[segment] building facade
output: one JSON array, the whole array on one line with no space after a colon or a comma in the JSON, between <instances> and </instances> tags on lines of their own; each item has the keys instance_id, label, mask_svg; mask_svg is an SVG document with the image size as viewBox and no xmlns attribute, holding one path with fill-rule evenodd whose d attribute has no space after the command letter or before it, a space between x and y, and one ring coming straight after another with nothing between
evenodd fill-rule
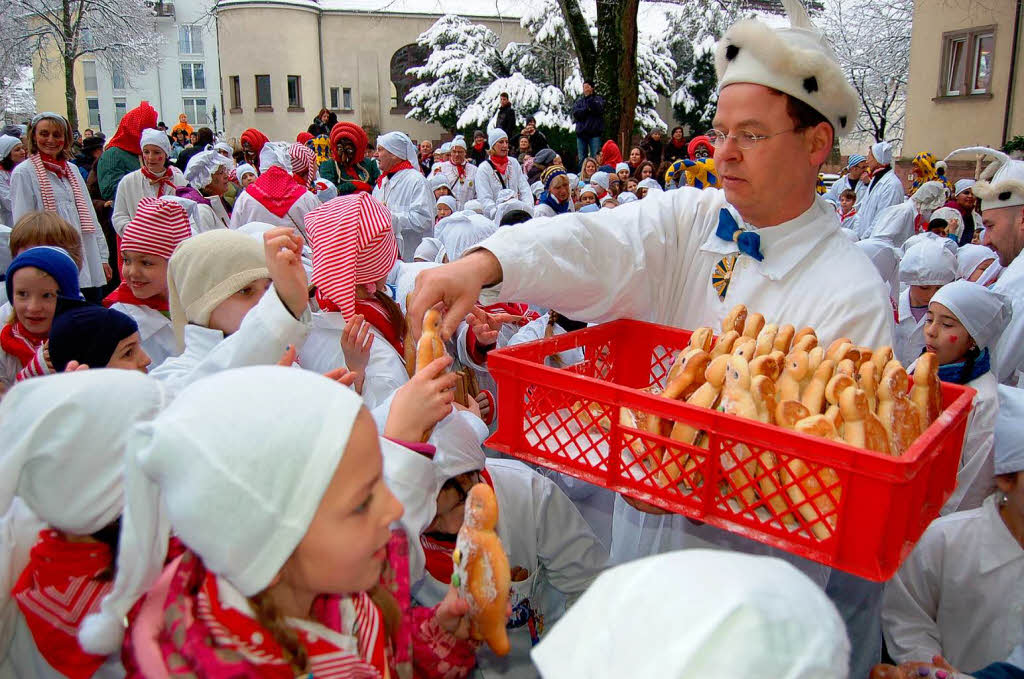
<instances>
[{"instance_id":1,"label":"building facade","mask_svg":"<svg viewBox=\"0 0 1024 679\"><path fill-rule=\"evenodd\" d=\"M914 8L903 155L909 157L926 149L941 158L958 147L974 145L1001 147L1007 140L1024 133L1024 69L1020 54L1024 47L1022 39L1022 8L1020 0L915 0Z\"/></svg>"},{"instance_id":2,"label":"building facade","mask_svg":"<svg viewBox=\"0 0 1024 679\"><path fill-rule=\"evenodd\" d=\"M256 127L273 139L292 139L307 128L322 107L333 111L340 120L352 121L372 133L399 129L415 138L439 138L443 130L439 126L406 118L404 97L413 84L405 70L421 63L427 56L415 42L447 9L491 28L504 44L528 39L512 3L474 1L441 3L406 0L370 3L354 0L221 0L217 12L227 137L238 137L246 128Z\"/></svg>"}]
</instances>

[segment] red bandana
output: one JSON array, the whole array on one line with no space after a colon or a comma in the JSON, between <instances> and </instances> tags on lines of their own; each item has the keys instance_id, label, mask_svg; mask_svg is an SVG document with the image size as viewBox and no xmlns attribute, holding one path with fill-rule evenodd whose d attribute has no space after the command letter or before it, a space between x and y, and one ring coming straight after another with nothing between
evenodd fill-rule
<instances>
[{"instance_id":1,"label":"red bandana","mask_svg":"<svg viewBox=\"0 0 1024 679\"><path fill-rule=\"evenodd\" d=\"M489 161L492 165L498 174L505 175L507 169L509 158L507 155L503 156L491 155Z\"/></svg>"},{"instance_id":2,"label":"red bandana","mask_svg":"<svg viewBox=\"0 0 1024 679\"><path fill-rule=\"evenodd\" d=\"M428 573L443 584L450 584L454 569L452 554L456 543L434 539L424 534L419 537L424 550L426 562L426 569ZM483 468L480 472L483 481L493 488L493 482L487 470Z\"/></svg>"},{"instance_id":3,"label":"red bandana","mask_svg":"<svg viewBox=\"0 0 1024 679\"><path fill-rule=\"evenodd\" d=\"M33 360L40 345L47 339L47 335L37 335L27 330L20 321L15 320L4 325L0 333L0 347L5 353L16 357L24 368L29 362Z\"/></svg>"},{"instance_id":4,"label":"red bandana","mask_svg":"<svg viewBox=\"0 0 1024 679\"><path fill-rule=\"evenodd\" d=\"M380 188L385 177L390 178L392 177L400 171L408 169L414 169L411 163L407 160L403 160L392 168L389 172L380 176L375 184Z\"/></svg>"},{"instance_id":5,"label":"red bandana","mask_svg":"<svg viewBox=\"0 0 1024 679\"><path fill-rule=\"evenodd\" d=\"M106 146L119 148L137 156L141 154L140 139L143 130L157 127L158 119L158 112L146 101L142 101L138 107L127 112L119 123L116 132Z\"/></svg>"},{"instance_id":6,"label":"red bandana","mask_svg":"<svg viewBox=\"0 0 1024 679\"><path fill-rule=\"evenodd\" d=\"M88 679L107 661L106 656L91 655L82 650L77 641L78 627L85 616L99 610L100 600L112 589L112 582L96 580L96 576L111 568L112 556L107 545L95 542L69 542L52 529L40 531L39 542L32 548L30 560L11 592L18 604L38 650L53 668L70 679Z\"/></svg>"},{"instance_id":7,"label":"red bandana","mask_svg":"<svg viewBox=\"0 0 1024 679\"><path fill-rule=\"evenodd\" d=\"M383 335L400 356L404 356L404 338L398 335L396 328L392 325L384 308L378 301L371 299L355 299L355 313L362 315L376 329Z\"/></svg>"},{"instance_id":8,"label":"red bandana","mask_svg":"<svg viewBox=\"0 0 1024 679\"><path fill-rule=\"evenodd\" d=\"M296 201L300 199L306 192L305 188L297 183L293 176L279 167L273 166L260 175L258 179L246 188L246 192L277 217L283 217Z\"/></svg>"},{"instance_id":9,"label":"red bandana","mask_svg":"<svg viewBox=\"0 0 1024 679\"><path fill-rule=\"evenodd\" d=\"M460 182L464 180L466 176L466 170L465 163L460 165L453 163L452 164L456 169Z\"/></svg>"},{"instance_id":10,"label":"red bandana","mask_svg":"<svg viewBox=\"0 0 1024 679\"><path fill-rule=\"evenodd\" d=\"M160 175L155 174L143 166L141 170L142 175L147 179L152 186L155 186L157 197L164 195L163 187L167 187L167 195L173 195L176 187L173 181L173 176L172 171L166 167L164 173Z\"/></svg>"},{"instance_id":11,"label":"red bandana","mask_svg":"<svg viewBox=\"0 0 1024 679\"><path fill-rule=\"evenodd\" d=\"M70 170L66 161L62 159L58 159L40 152L39 157L44 168L54 174L59 178L67 180L70 176Z\"/></svg>"},{"instance_id":12,"label":"red bandana","mask_svg":"<svg viewBox=\"0 0 1024 679\"><path fill-rule=\"evenodd\" d=\"M164 296L158 295L145 299L140 299L135 296L130 287L126 282L122 281L119 286L106 297L102 302L103 306L108 308L117 303L136 306L147 307L162 313L166 315L169 314L169 302Z\"/></svg>"}]
</instances>

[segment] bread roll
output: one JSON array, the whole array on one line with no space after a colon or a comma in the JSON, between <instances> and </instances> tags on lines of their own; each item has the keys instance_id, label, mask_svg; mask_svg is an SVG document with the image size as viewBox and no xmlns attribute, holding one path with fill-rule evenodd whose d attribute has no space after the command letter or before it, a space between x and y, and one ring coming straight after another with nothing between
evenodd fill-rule
<instances>
[{"instance_id":1,"label":"bread roll","mask_svg":"<svg viewBox=\"0 0 1024 679\"><path fill-rule=\"evenodd\" d=\"M416 346L416 372L425 368L434 360L446 355L444 344L440 337L441 313L435 309L429 309L424 316L421 334ZM433 426L423 434L422 442L427 442L433 430Z\"/></svg>"},{"instance_id":2,"label":"bread roll","mask_svg":"<svg viewBox=\"0 0 1024 679\"><path fill-rule=\"evenodd\" d=\"M708 353L711 349L714 335L712 328L708 327L702 327L694 331L691 336L689 344L689 348L699 349Z\"/></svg>"},{"instance_id":3,"label":"bread roll","mask_svg":"<svg viewBox=\"0 0 1024 679\"><path fill-rule=\"evenodd\" d=\"M926 351L918 358L914 371L914 383L911 391L910 398L917 406L924 418L923 423L925 429L937 419L942 410L942 402L941 385L938 375L938 361L935 354Z\"/></svg>"},{"instance_id":4,"label":"bread roll","mask_svg":"<svg viewBox=\"0 0 1024 679\"><path fill-rule=\"evenodd\" d=\"M713 359L723 355L727 355L731 354L736 341L741 335L734 330L730 330L720 335L710 353Z\"/></svg>"},{"instance_id":5,"label":"bread roll","mask_svg":"<svg viewBox=\"0 0 1024 679\"><path fill-rule=\"evenodd\" d=\"M855 387L850 387L841 393L839 405L843 421L843 438L849 444L856 447L885 454L889 454L890 447L887 433L883 425L869 409L868 401L863 391Z\"/></svg>"},{"instance_id":6,"label":"bread roll","mask_svg":"<svg viewBox=\"0 0 1024 679\"><path fill-rule=\"evenodd\" d=\"M737 332L737 334L742 334L748 313L746 306L739 304L732 309L723 321L722 326L722 330L723 334L731 330Z\"/></svg>"},{"instance_id":7,"label":"bread roll","mask_svg":"<svg viewBox=\"0 0 1024 679\"><path fill-rule=\"evenodd\" d=\"M834 362L826 359L818 366L799 399L812 415L822 413L825 405L825 389L834 372Z\"/></svg>"},{"instance_id":8,"label":"bread roll","mask_svg":"<svg viewBox=\"0 0 1024 679\"><path fill-rule=\"evenodd\" d=\"M755 355L759 357L769 355L774 349L774 342L778 333L778 327L774 324L766 324L757 336Z\"/></svg>"},{"instance_id":9,"label":"bread roll","mask_svg":"<svg viewBox=\"0 0 1024 679\"><path fill-rule=\"evenodd\" d=\"M766 323L763 315L759 313L753 313L748 315L741 334L745 337L756 339Z\"/></svg>"},{"instance_id":10,"label":"bread roll","mask_svg":"<svg viewBox=\"0 0 1024 679\"><path fill-rule=\"evenodd\" d=\"M780 376L781 372L779 364L772 355L763 355L756 358L750 362L749 369L752 377L762 375L771 379L774 383Z\"/></svg>"},{"instance_id":11,"label":"bread roll","mask_svg":"<svg viewBox=\"0 0 1024 679\"><path fill-rule=\"evenodd\" d=\"M787 324L780 327L774 341L773 350L782 351L784 355L790 351L795 334L795 330L792 325Z\"/></svg>"},{"instance_id":12,"label":"bread roll","mask_svg":"<svg viewBox=\"0 0 1024 679\"><path fill-rule=\"evenodd\" d=\"M732 353L735 356L739 356L749 363L754 357L756 350L756 341L755 339L743 336L738 339L734 345Z\"/></svg>"},{"instance_id":13,"label":"bread roll","mask_svg":"<svg viewBox=\"0 0 1024 679\"><path fill-rule=\"evenodd\" d=\"M786 460L780 465L780 478L790 500L809 527L816 538L824 540L830 537L836 526L836 503L841 499L841 490L838 477L834 470L825 466L818 467L815 475L804 461L794 457ZM812 415L796 423L795 430L800 433L838 441L834 427L824 415Z\"/></svg>"},{"instance_id":14,"label":"bread roll","mask_svg":"<svg viewBox=\"0 0 1024 679\"><path fill-rule=\"evenodd\" d=\"M734 355L728 361L720 406L723 412L747 419L759 421L759 412L750 390L751 386L748 363L742 357ZM744 444L736 444L731 451L723 451L721 457L722 468L728 475L729 483L739 495L745 508L752 508L758 499L755 489L758 470L758 460Z\"/></svg>"},{"instance_id":15,"label":"bread roll","mask_svg":"<svg viewBox=\"0 0 1024 679\"><path fill-rule=\"evenodd\" d=\"M809 370L807 353L801 350L793 350L786 358L786 363L782 373L777 383L778 396L779 400L790 400L799 401L804 388L810 380L812 374Z\"/></svg>"},{"instance_id":16,"label":"bread roll","mask_svg":"<svg viewBox=\"0 0 1024 679\"><path fill-rule=\"evenodd\" d=\"M890 442L890 452L894 455L902 455L923 431L922 417L918 408L908 397L909 381L906 371L897 365L888 370L878 386L877 397L877 408L878 418L886 431Z\"/></svg>"}]
</instances>

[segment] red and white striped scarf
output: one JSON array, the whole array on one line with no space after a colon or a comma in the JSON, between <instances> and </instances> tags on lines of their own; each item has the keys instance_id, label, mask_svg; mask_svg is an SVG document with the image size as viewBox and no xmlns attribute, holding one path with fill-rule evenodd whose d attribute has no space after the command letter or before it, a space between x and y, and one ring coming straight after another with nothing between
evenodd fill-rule
<instances>
[{"instance_id":1,"label":"red and white striped scarf","mask_svg":"<svg viewBox=\"0 0 1024 679\"><path fill-rule=\"evenodd\" d=\"M79 220L82 234L91 234L95 232L95 224L93 220L89 205L83 195L80 184L76 178L71 176L71 171L66 160L60 160L45 158L39 153L34 153L29 158L36 173L44 210L51 212L57 212L57 206L52 184L48 172L52 172L58 177L70 183Z\"/></svg>"}]
</instances>

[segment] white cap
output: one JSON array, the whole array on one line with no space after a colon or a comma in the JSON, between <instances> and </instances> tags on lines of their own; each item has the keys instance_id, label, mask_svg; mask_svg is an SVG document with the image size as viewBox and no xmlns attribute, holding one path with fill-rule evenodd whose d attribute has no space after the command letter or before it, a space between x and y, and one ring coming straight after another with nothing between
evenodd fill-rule
<instances>
[{"instance_id":1,"label":"white cap","mask_svg":"<svg viewBox=\"0 0 1024 679\"><path fill-rule=\"evenodd\" d=\"M488 131L488 144L491 148L499 141L502 139L509 139L507 134L502 128L493 128Z\"/></svg>"},{"instance_id":2,"label":"white cap","mask_svg":"<svg viewBox=\"0 0 1024 679\"><path fill-rule=\"evenodd\" d=\"M477 417L469 412L454 411L437 425L429 440L437 449L433 459L439 479L442 483L463 473L482 470L486 462L486 457L481 446L488 434L487 426Z\"/></svg>"},{"instance_id":3,"label":"white cap","mask_svg":"<svg viewBox=\"0 0 1024 679\"><path fill-rule=\"evenodd\" d=\"M454 213L457 209L457 205L455 200L452 196L448 195L444 195L436 200L436 205L446 205Z\"/></svg>"},{"instance_id":4,"label":"white cap","mask_svg":"<svg viewBox=\"0 0 1024 679\"><path fill-rule=\"evenodd\" d=\"M615 166L615 170L616 174L621 171L625 171L629 172L630 168L627 162L620 162Z\"/></svg>"},{"instance_id":5,"label":"white cap","mask_svg":"<svg viewBox=\"0 0 1024 679\"><path fill-rule=\"evenodd\" d=\"M901 247L903 252L906 253L915 245L921 242L926 241L939 242L955 256L958 251L958 243L947 237L943 237L929 231L925 231L920 233L916 233L905 241Z\"/></svg>"},{"instance_id":6,"label":"white cap","mask_svg":"<svg viewBox=\"0 0 1024 679\"><path fill-rule=\"evenodd\" d=\"M484 214L484 206L479 200L473 199L466 202L464 206L466 210L475 212L479 214Z\"/></svg>"},{"instance_id":7,"label":"white cap","mask_svg":"<svg viewBox=\"0 0 1024 679\"><path fill-rule=\"evenodd\" d=\"M450 261L454 261L460 258L465 252L496 232L497 228L494 222L474 212L462 211L453 214L440 220L435 227L435 236L441 243Z\"/></svg>"},{"instance_id":8,"label":"white cap","mask_svg":"<svg viewBox=\"0 0 1024 679\"><path fill-rule=\"evenodd\" d=\"M1021 435L1021 423L1024 419L1024 389L999 384L998 389L999 408L994 431L995 444L994 459L994 470L997 475L1024 471L1024 439Z\"/></svg>"},{"instance_id":9,"label":"white cap","mask_svg":"<svg viewBox=\"0 0 1024 679\"><path fill-rule=\"evenodd\" d=\"M438 477L434 463L426 456L381 437L380 442L383 461L383 474L388 488L403 505L404 512L399 522L408 539L410 582L417 583L424 576L426 560L420 538L432 521L437 511L437 497L444 482Z\"/></svg>"},{"instance_id":10,"label":"white cap","mask_svg":"<svg viewBox=\"0 0 1024 679\"><path fill-rule=\"evenodd\" d=\"M363 402L355 392L314 372L276 366L256 366L223 371L192 383L151 423L136 428L125 463L125 502L116 577L112 591L102 600L101 612L87 617L78 633L82 648L94 654L111 654L120 647L124 632L122 620L140 596L150 588L163 569L171 529L201 559L210 572L222 576L245 596L251 596L267 588L301 541L340 462ZM301 451L302 455L282 458L282 451Z\"/></svg>"},{"instance_id":11,"label":"white cap","mask_svg":"<svg viewBox=\"0 0 1024 679\"><path fill-rule=\"evenodd\" d=\"M890 143L883 140L872 145L870 149L872 155L876 161L883 165L889 165L892 161L892 147Z\"/></svg>"},{"instance_id":12,"label":"white cap","mask_svg":"<svg viewBox=\"0 0 1024 679\"><path fill-rule=\"evenodd\" d=\"M911 246L905 253L899 265L899 281L912 285L945 285L955 280L957 275L957 264L955 255L939 241L948 239L937 238L931 239L925 239Z\"/></svg>"},{"instance_id":13,"label":"white cap","mask_svg":"<svg viewBox=\"0 0 1024 679\"><path fill-rule=\"evenodd\" d=\"M451 145L448 141L440 146L439 151L442 154L446 154L450 153L451 149Z\"/></svg>"},{"instance_id":14,"label":"white cap","mask_svg":"<svg viewBox=\"0 0 1024 679\"><path fill-rule=\"evenodd\" d=\"M213 174L220 167L229 168L229 160L214 150L210 149L195 154L189 160L184 173L185 178L194 189L201 190L210 184Z\"/></svg>"},{"instance_id":15,"label":"white cap","mask_svg":"<svg viewBox=\"0 0 1024 679\"><path fill-rule=\"evenodd\" d=\"M932 298L930 302L941 304L950 310L961 322L979 348L993 348L1012 317L1012 308L1010 300L1003 295L975 283L962 280L958 280L941 287Z\"/></svg>"},{"instance_id":16,"label":"white cap","mask_svg":"<svg viewBox=\"0 0 1024 679\"><path fill-rule=\"evenodd\" d=\"M591 174L591 183L599 186L603 189L607 191L609 187L609 183L610 178L608 173L603 171L599 171Z\"/></svg>"},{"instance_id":17,"label":"white cap","mask_svg":"<svg viewBox=\"0 0 1024 679\"><path fill-rule=\"evenodd\" d=\"M248 163L242 163L237 166L236 171L236 176L240 181L243 176L247 174L252 174L256 176L257 172L255 167Z\"/></svg>"},{"instance_id":18,"label":"white cap","mask_svg":"<svg viewBox=\"0 0 1024 679\"><path fill-rule=\"evenodd\" d=\"M958 209L951 207L941 207L932 211L929 223L936 219L944 219L947 223L947 234L950 236L955 236L958 240L964 228L962 215Z\"/></svg>"},{"instance_id":19,"label":"white cap","mask_svg":"<svg viewBox=\"0 0 1024 679\"><path fill-rule=\"evenodd\" d=\"M790 20L790 26L776 29L756 19L744 19L733 25L715 47L715 62L719 92L733 83L750 83L762 85L787 94L807 104L820 113L832 124L838 138L853 130L860 110L858 95L847 79L825 37L814 27L799 0L782 0Z\"/></svg>"},{"instance_id":20,"label":"white cap","mask_svg":"<svg viewBox=\"0 0 1024 679\"><path fill-rule=\"evenodd\" d=\"M633 193L628 191L624 191L617 196L617 201L620 205L638 200L637 196Z\"/></svg>"},{"instance_id":21,"label":"white cap","mask_svg":"<svg viewBox=\"0 0 1024 679\"><path fill-rule=\"evenodd\" d=\"M947 156L946 160L958 154L973 153L993 156L997 161L983 173L983 179L992 169L997 168L990 180L976 182L971 188L975 196L982 200L983 211L987 210L1024 205L1024 161L1013 159L1004 152L986 147L965 147L952 152ZM958 183L957 192L961 192Z\"/></svg>"},{"instance_id":22,"label":"white cap","mask_svg":"<svg viewBox=\"0 0 1024 679\"><path fill-rule=\"evenodd\" d=\"M434 191L440 188L446 188L450 189L447 178L442 173L438 172L429 176L429 183L431 191Z\"/></svg>"},{"instance_id":23,"label":"white cap","mask_svg":"<svg viewBox=\"0 0 1024 679\"><path fill-rule=\"evenodd\" d=\"M889 287L890 297L897 297L900 289L898 273L901 252L884 240L872 238L856 241L855 245L866 254L879 273L882 279Z\"/></svg>"},{"instance_id":24,"label":"white cap","mask_svg":"<svg viewBox=\"0 0 1024 679\"><path fill-rule=\"evenodd\" d=\"M292 175L292 164L289 152L289 148L290 144L283 142L266 142L261 150L259 158L260 166L260 172L265 173L272 167L276 166L288 173Z\"/></svg>"},{"instance_id":25,"label":"white cap","mask_svg":"<svg viewBox=\"0 0 1024 679\"><path fill-rule=\"evenodd\" d=\"M967 278L976 270L978 266L984 262L998 259L998 254L992 249L982 245L974 244L968 244L959 248L957 253L958 269L958 276L963 279Z\"/></svg>"},{"instance_id":26,"label":"white cap","mask_svg":"<svg viewBox=\"0 0 1024 679\"><path fill-rule=\"evenodd\" d=\"M965 191L972 188L975 183L974 179L965 178L955 181L955 196L959 196L961 194Z\"/></svg>"},{"instance_id":27,"label":"white cap","mask_svg":"<svg viewBox=\"0 0 1024 679\"><path fill-rule=\"evenodd\" d=\"M406 160L411 163L415 168L418 164L418 151L416 146L411 140L408 135L403 132L396 131L387 133L378 137L377 142L377 147L382 147L400 159Z\"/></svg>"},{"instance_id":28,"label":"white cap","mask_svg":"<svg viewBox=\"0 0 1024 679\"><path fill-rule=\"evenodd\" d=\"M922 184L914 193L910 198L917 204L921 210L932 211L942 206L947 200L946 188L941 182L935 181L929 181Z\"/></svg>"},{"instance_id":29,"label":"white cap","mask_svg":"<svg viewBox=\"0 0 1024 679\"><path fill-rule=\"evenodd\" d=\"M5 159L18 144L22 144L21 139L10 135L2 135L0 138L0 160Z\"/></svg>"},{"instance_id":30,"label":"white cap","mask_svg":"<svg viewBox=\"0 0 1024 679\"><path fill-rule=\"evenodd\" d=\"M649 177L638 182L638 188L644 188L649 190L662 191L661 187L653 177Z\"/></svg>"},{"instance_id":31,"label":"white cap","mask_svg":"<svg viewBox=\"0 0 1024 679\"><path fill-rule=\"evenodd\" d=\"M633 561L603 572L533 649L531 656L544 679L619 679L623 677L654 677L844 679L848 676L850 647L843 621L821 588L795 567L780 559L720 550L685 549ZM609 614L614 616L616 624L609 624Z\"/></svg>"},{"instance_id":32,"label":"white cap","mask_svg":"<svg viewBox=\"0 0 1024 679\"><path fill-rule=\"evenodd\" d=\"M467 145L465 139L462 135L457 135L450 143L450 149L458 148L467 149Z\"/></svg>"},{"instance_id":33,"label":"white cap","mask_svg":"<svg viewBox=\"0 0 1024 679\"><path fill-rule=\"evenodd\" d=\"M147 128L142 131L140 139L140 150L148 145L155 146L159 148L169 157L171 153L171 147L167 135L163 132L157 129L151 128ZM3 158L2 154L0 154L0 158Z\"/></svg>"}]
</instances>

